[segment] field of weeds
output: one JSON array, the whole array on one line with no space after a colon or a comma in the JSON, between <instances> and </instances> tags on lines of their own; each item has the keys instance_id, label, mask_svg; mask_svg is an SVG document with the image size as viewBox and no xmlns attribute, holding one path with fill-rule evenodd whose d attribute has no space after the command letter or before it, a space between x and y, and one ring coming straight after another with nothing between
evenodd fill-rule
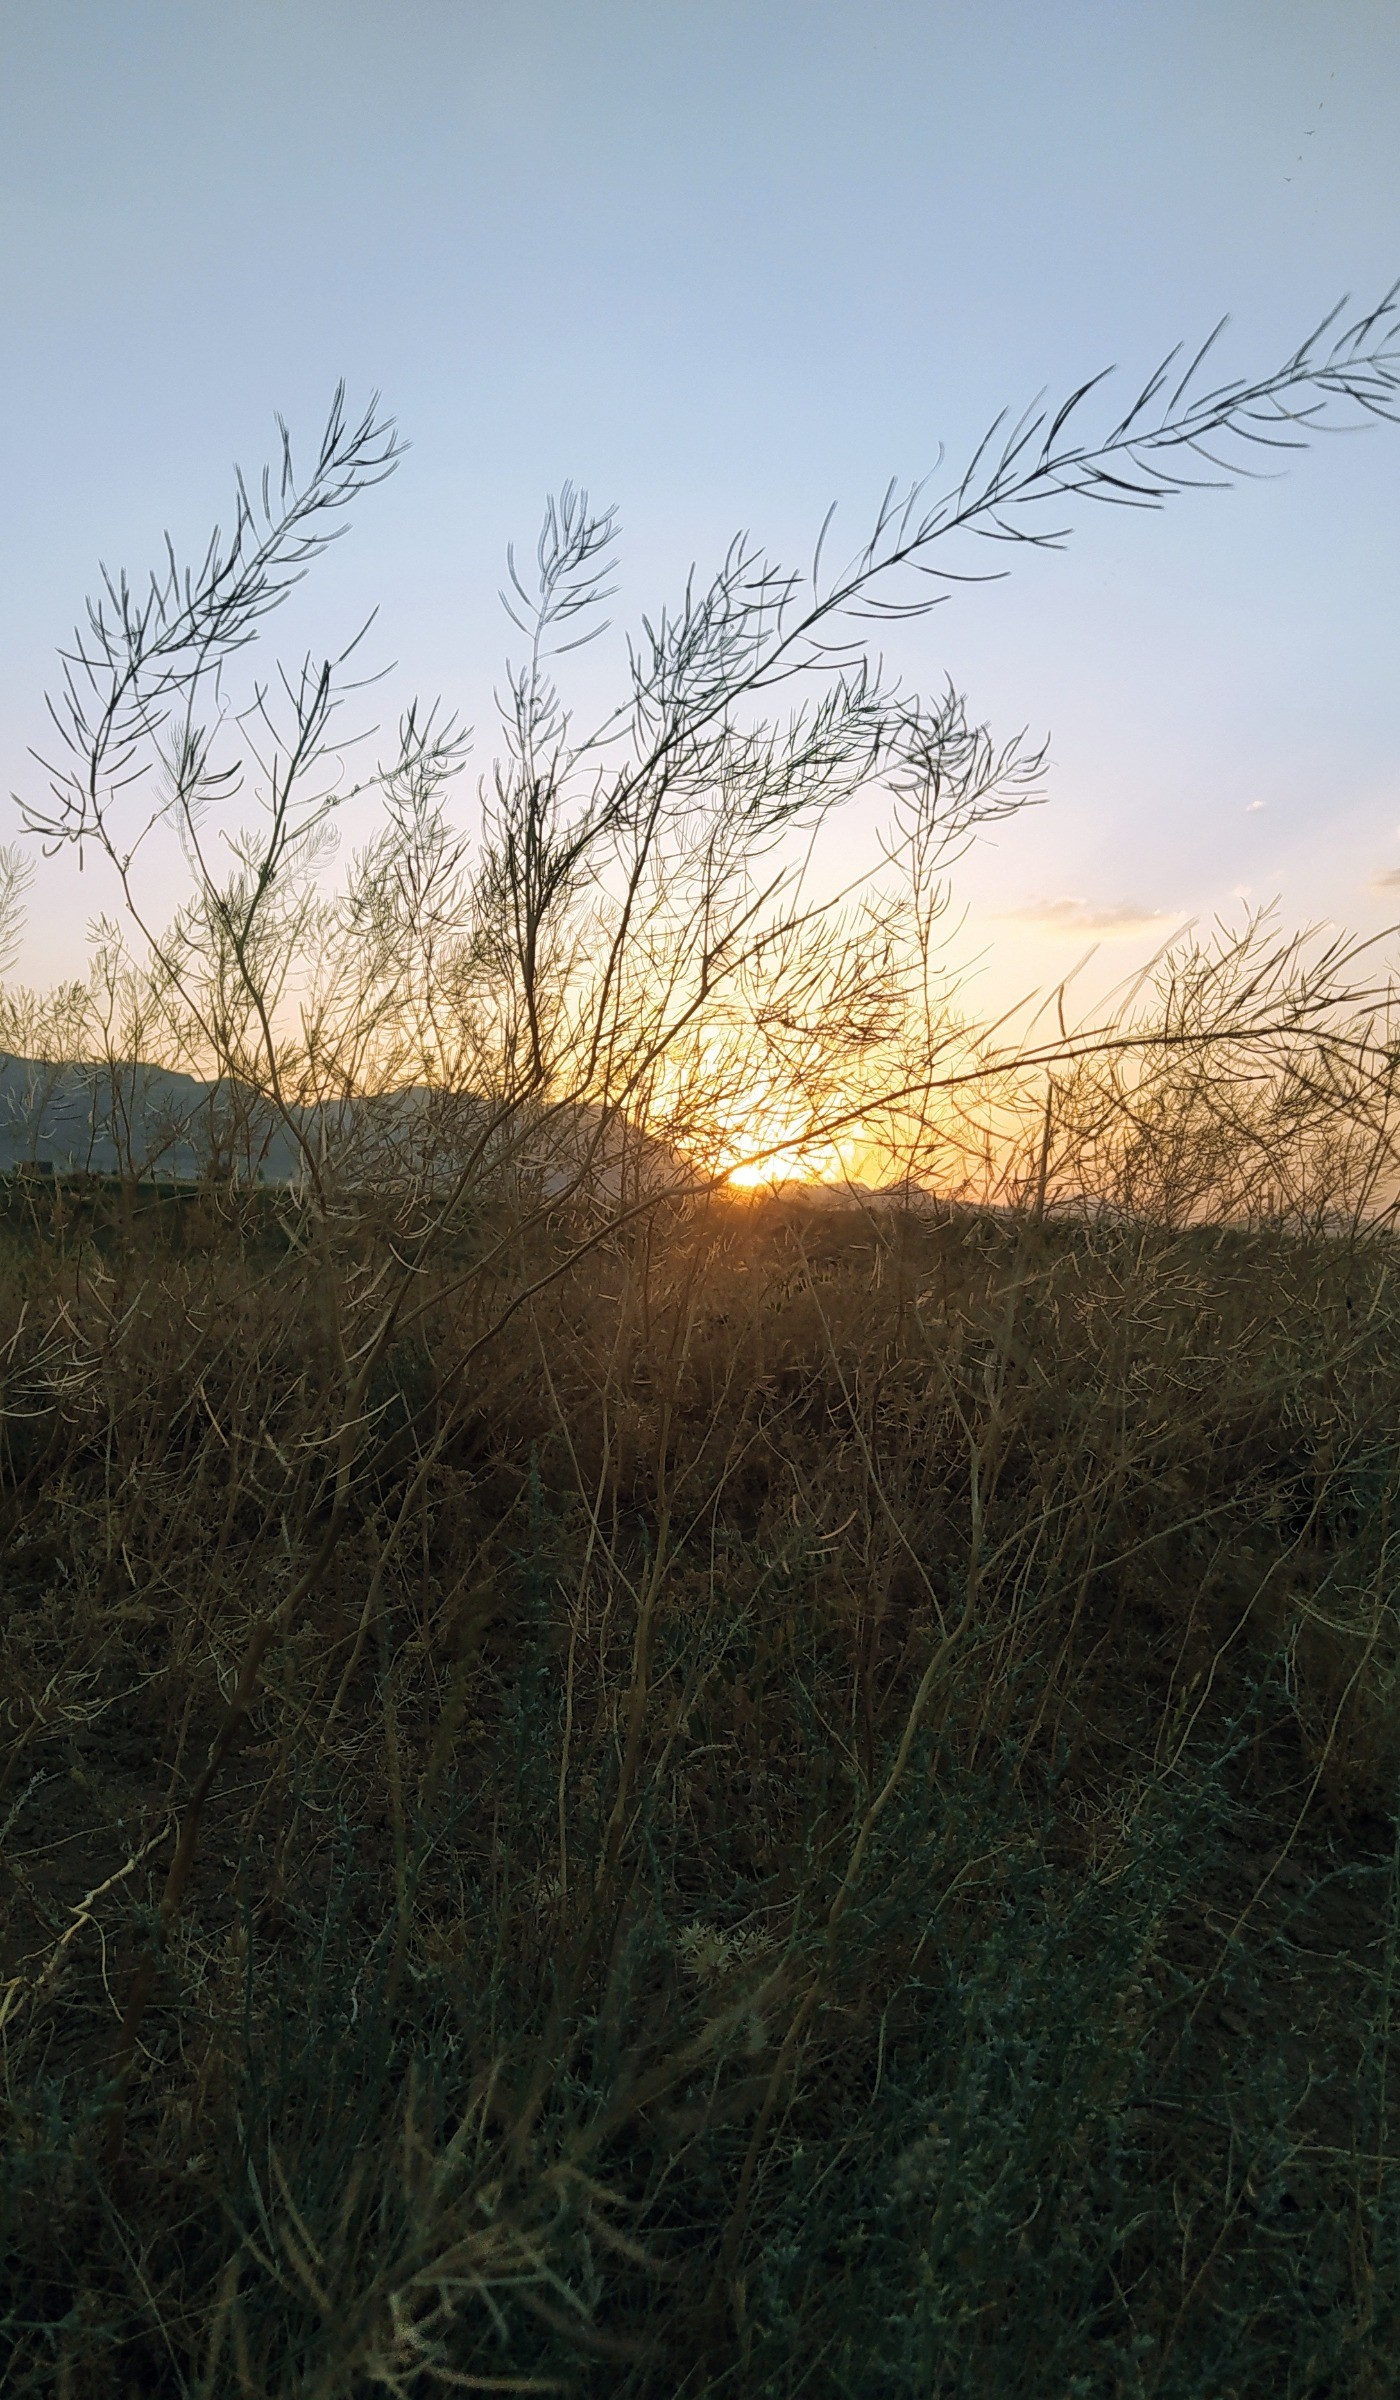
<instances>
[{"instance_id":1,"label":"field of weeds","mask_svg":"<svg viewBox=\"0 0 1400 2400\"><path fill-rule=\"evenodd\" d=\"M899 1214L717 1198L580 1245L562 1217L494 1257L490 1301L446 1259L374 1369L352 1488L339 1496L332 1407L343 1287L379 1264L370 1221L329 1262L282 1203L11 1183L3 1217L4 2273L0 2341L14 2394L338 2394L466 2389L625 2394L1383 2395L1400 2341L1400 2128L1390 2026L1397 1939L1395 1510L1400 1491L1400 1288L1391 1236L1077 1222L1040 1210ZM318 1528L335 1529L301 1600L236 1706L251 1641ZM211 1743L220 1758L174 1907L171 1871Z\"/></svg>"},{"instance_id":2,"label":"field of weeds","mask_svg":"<svg viewBox=\"0 0 1400 2400\"><path fill-rule=\"evenodd\" d=\"M1191 933L1071 1024L1064 984L987 1023L953 967L951 872L970 841L1035 797L1045 753L899 681L869 627L924 616L1000 544L1058 547L1082 502L1151 508L1340 426L1400 419L1400 288L1348 324L1336 309L1273 371L1214 382L1214 335L1105 408L1101 377L997 419L961 474L888 490L853 552L826 517L802 571L742 536L614 649L617 697L586 725L554 676L609 621L618 521L568 485L548 504L532 563L510 552L498 754L468 791L466 729L416 701L368 765L358 638L249 666L264 627L401 453L393 421L336 397L304 474L286 432L202 550L101 579L62 658L26 831L103 879L85 977L0 997L0 1677L1 2377L15 2400L311 2400L537 2390L614 2400L1384 2400L1400 2353L1400 2143L1391 2023L1397 1937L1400 986L1372 943L1248 922ZM30 857L0 849L0 965L17 957ZM334 860L339 810L364 843Z\"/></svg>"}]
</instances>

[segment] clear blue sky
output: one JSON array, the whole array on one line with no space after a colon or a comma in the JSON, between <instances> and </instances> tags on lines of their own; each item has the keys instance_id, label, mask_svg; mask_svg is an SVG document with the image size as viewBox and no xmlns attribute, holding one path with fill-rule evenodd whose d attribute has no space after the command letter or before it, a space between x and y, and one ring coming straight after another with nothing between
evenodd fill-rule
<instances>
[{"instance_id":1,"label":"clear blue sky","mask_svg":"<svg viewBox=\"0 0 1400 2400\"><path fill-rule=\"evenodd\" d=\"M1346 288L1369 300L1400 273L1400 7L1392 0L440 0L436 0L5 0L0 7L0 267L7 450L0 724L5 789L25 785L53 662L100 559L142 568L166 526L192 539L226 506L229 462L261 458L276 409L310 436L335 378L382 391L414 447L319 580L307 625L333 639L377 600L380 649L415 687L449 693L486 737L503 632L495 598L506 539L532 536L543 493L568 475L622 506L628 602L654 607L741 525L798 554L834 497L853 531L889 477L962 455L998 408L1117 360L1128 375L1231 310L1230 361L1271 366ZM1376 879L1400 865L1400 432L1383 429L1312 452L1281 481L1183 501L1165 518L1093 513L1065 557L1026 561L1009 584L960 599L900 641L900 661L929 684L951 673L995 725L1050 734L1051 801L969 862L963 883L975 917L1031 973L1061 972L1094 917L1203 913L1278 894L1289 919L1327 915L1370 930L1400 909ZM79 965L83 914L106 895L62 866L41 876L25 966L35 976ZM1109 932L1107 949L1125 964L1142 937Z\"/></svg>"}]
</instances>

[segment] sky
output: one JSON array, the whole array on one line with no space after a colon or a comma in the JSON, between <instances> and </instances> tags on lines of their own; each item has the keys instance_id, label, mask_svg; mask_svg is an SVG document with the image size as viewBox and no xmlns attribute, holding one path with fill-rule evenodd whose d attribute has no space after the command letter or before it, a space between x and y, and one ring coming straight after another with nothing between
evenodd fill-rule
<instances>
[{"instance_id":1,"label":"sky","mask_svg":"<svg viewBox=\"0 0 1400 2400\"><path fill-rule=\"evenodd\" d=\"M1346 291L1365 304L1400 276L1400 6L1393 0L484 0L0 0L0 412L7 437L0 623L0 792L34 792L55 660L102 562L144 570L166 530L191 547L227 509L231 462L260 463L279 411L309 444L337 379L384 396L411 448L287 618L286 639L334 645L372 606L388 711L410 690L442 695L478 728L477 767L490 760L492 695L508 633L496 600L507 541L531 542L545 494L568 476L620 507L626 616L664 604L742 528L798 559L833 500L853 535L890 479L960 465L996 412L1115 364L1126 382L1230 312L1221 370L1273 367ZM1059 979L1091 944L1116 978L1180 923L1276 902L1287 925L1325 920L1371 934L1400 916L1400 428L1325 441L1275 480L1185 498L1161 516L1087 510L1062 556L1034 556L891 639L894 663L930 690L951 676L992 729L1050 741L1046 801L979 844L957 871L962 943L994 991ZM41 867L20 971L36 982L80 970L86 921L111 893L61 860Z\"/></svg>"}]
</instances>

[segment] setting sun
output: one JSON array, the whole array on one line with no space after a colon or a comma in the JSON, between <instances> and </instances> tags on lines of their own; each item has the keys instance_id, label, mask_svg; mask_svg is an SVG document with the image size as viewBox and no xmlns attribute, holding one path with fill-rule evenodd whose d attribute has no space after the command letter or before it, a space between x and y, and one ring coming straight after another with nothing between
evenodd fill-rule
<instances>
[{"instance_id":1,"label":"setting sun","mask_svg":"<svg viewBox=\"0 0 1400 2400\"><path fill-rule=\"evenodd\" d=\"M840 1180L841 1162L834 1145L824 1144L810 1150L794 1147L783 1148L754 1161L743 1160L728 1170L727 1181L733 1188L752 1189L794 1181L823 1181Z\"/></svg>"},{"instance_id":2,"label":"setting sun","mask_svg":"<svg viewBox=\"0 0 1400 2400\"><path fill-rule=\"evenodd\" d=\"M776 1096L746 1111L742 1122L722 1129L715 1146L714 1165L733 1189L756 1190L792 1182L840 1182L849 1175L851 1142L818 1136L813 1139L792 1108Z\"/></svg>"}]
</instances>

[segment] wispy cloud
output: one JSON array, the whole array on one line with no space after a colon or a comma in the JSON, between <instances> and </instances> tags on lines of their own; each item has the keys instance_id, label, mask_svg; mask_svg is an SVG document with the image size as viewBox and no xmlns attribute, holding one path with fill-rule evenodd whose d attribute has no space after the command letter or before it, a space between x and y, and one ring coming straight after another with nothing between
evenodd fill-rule
<instances>
[{"instance_id":1,"label":"wispy cloud","mask_svg":"<svg viewBox=\"0 0 1400 2400\"><path fill-rule=\"evenodd\" d=\"M1376 891L1390 891L1400 889L1400 866L1381 872L1372 878L1370 888Z\"/></svg>"},{"instance_id":2,"label":"wispy cloud","mask_svg":"<svg viewBox=\"0 0 1400 2400\"><path fill-rule=\"evenodd\" d=\"M1257 799L1246 804L1245 813L1254 813L1264 810L1267 806L1267 802L1261 799Z\"/></svg>"},{"instance_id":3,"label":"wispy cloud","mask_svg":"<svg viewBox=\"0 0 1400 2400\"><path fill-rule=\"evenodd\" d=\"M1167 912L1148 909L1131 900L1105 905L1076 897L1064 897L1029 903L1017 909L1001 912L1000 921L1018 923L1053 931L1125 935L1152 929L1163 922Z\"/></svg>"}]
</instances>

